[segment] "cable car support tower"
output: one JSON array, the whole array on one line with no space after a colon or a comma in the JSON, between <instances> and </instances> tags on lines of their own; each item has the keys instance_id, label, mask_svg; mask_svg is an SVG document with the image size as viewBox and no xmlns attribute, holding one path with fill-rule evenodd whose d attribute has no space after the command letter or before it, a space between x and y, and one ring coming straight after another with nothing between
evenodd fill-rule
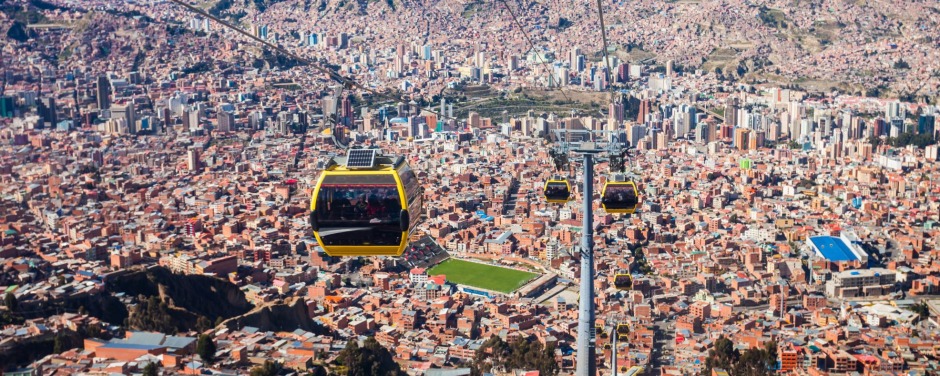
<instances>
[{"instance_id":1,"label":"cable car support tower","mask_svg":"<svg viewBox=\"0 0 940 376\"><path fill-rule=\"evenodd\" d=\"M562 148L582 156L582 190L581 188L583 219L580 249L581 271L580 276L576 371L576 376L594 376L598 373L596 369L595 324L595 311L593 282L595 274L594 265L593 232L594 164L596 157L603 153L617 157L628 147L616 139L619 132L555 129L555 138ZM604 141L595 141L595 136L606 137Z\"/></svg>"}]
</instances>

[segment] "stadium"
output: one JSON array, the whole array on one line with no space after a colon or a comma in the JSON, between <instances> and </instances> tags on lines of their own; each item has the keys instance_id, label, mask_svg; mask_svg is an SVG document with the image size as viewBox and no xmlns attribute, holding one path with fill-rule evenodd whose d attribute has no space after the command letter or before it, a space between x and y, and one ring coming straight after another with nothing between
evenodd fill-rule
<instances>
[{"instance_id":1,"label":"stadium","mask_svg":"<svg viewBox=\"0 0 940 376\"><path fill-rule=\"evenodd\" d=\"M472 294L488 297L492 297L498 294L510 294L539 276L538 274L529 272L470 261L454 259L449 259L442 262L428 271L428 276L445 275L448 282L456 284L460 290Z\"/></svg>"}]
</instances>

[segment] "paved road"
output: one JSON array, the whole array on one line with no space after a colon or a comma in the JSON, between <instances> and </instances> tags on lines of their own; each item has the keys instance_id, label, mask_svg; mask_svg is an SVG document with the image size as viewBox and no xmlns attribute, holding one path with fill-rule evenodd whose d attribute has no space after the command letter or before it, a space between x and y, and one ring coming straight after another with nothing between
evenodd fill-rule
<instances>
[{"instance_id":1,"label":"paved road","mask_svg":"<svg viewBox=\"0 0 940 376\"><path fill-rule=\"evenodd\" d=\"M651 356L649 370L648 374L653 375L658 375L662 366L666 366L673 365L675 360L675 320L664 320L658 321L654 324L654 344Z\"/></svg>"}]
</instances>

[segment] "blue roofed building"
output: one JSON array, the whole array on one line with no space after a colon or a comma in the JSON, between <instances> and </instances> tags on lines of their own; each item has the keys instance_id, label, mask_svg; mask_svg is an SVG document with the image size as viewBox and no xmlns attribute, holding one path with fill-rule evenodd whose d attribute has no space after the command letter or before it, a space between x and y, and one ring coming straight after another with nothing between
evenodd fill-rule
<instances>
[{"instance_id":1,"label":"blue roofed building","mask_svg":"<svg viewBox=\"0 0 940 376\"><path fill-rule=\"evenodd\" d=\"M863 265L867 265L868 259L868 255L861 246L861 242L856 234L850 230L844 230L839 237L825 235L809 237L806 244L812 248L816 255L829 261L836 262L860 261Z\"/></svg>"}]
</instances>

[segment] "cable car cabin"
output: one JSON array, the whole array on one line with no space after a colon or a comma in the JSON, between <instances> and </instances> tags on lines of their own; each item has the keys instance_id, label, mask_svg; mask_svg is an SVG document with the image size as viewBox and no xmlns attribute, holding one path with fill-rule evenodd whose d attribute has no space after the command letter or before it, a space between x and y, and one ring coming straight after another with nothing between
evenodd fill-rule
<instances>
[{"instance_id":1,"label":"cable car cabin","mask_svg":"<svg viewBox=\"0 0 940 376\"><path fill-rule=\"evenodd\" d=\"M624 291L632 290L633 286L633 280L631 275L627 274L617 274L615 276L614 283L615 287L619 290Z\"/></svg>"},{"instance_id":2,"label":"cable car cabin","mask_svg":"<svg viewBox=\"0 0 940 376\"><path fill-rule=\"evenodd\" d=\"M417 224L422 210L422 189L415 174L403 157L396 157L377 155L377 150L356 149L350 151L346 157L335 157L330 160L322 172L316 185L311 202L310 222L317 242L329 256L400 256L406 248L410 234Z\"/></svg>"},{"instance_id":3,"label":"cable car cabin","mask_svg":"<svg viewBox=\"0 0 940 376\"><path fill-rule=\"evenodd\" d=\"M623 324L618 324L616 331L617 332L618 340L625 340L629 338L630 328L629 324L625 323L621 323Z\"/></svg>"},{"instance_id":4,"label":"cable car cabin","mask_svg":"<svg viewBox=\"0 0 940 376\"><path fill-rule=\"evenodd\" d=\"M596 337L603 339L607 339L608 335L603 326L597 325L595 327L595 333Z\"/></svg>"},{"instance_id":5,"label":"cable car cabin","mask_svg":"<svg viewBox=\"0 0 940 376\"><path fill-rule=\"evenodd\" d=\"M634 214L639 204L639 194L635 183L631 181L621 182L607 181L603 189L601 202L603 207L607 213L616 214Z\"/></svg>"},{"instance_id":6,"label":"cable car cabin","mask_svg":"<svg viewBox=\"0 0 940 376\"><path fill-rule=\"evenodd\" d=\"M569 201L571 193L570 185L567 180L550 180L545 183L543 191L546 200L550 203L564 203Z\"/></svg>"}]
</instances>

